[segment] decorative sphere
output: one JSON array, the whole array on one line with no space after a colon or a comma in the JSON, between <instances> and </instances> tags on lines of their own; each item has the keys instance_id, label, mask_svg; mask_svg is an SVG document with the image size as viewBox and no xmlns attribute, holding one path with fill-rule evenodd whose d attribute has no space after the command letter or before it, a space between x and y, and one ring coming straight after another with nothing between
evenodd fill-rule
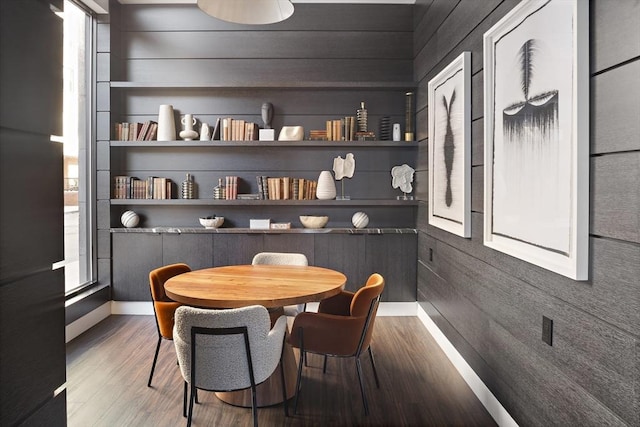
<instances>
[{"instance_id":1,"label":"decorative sphere","mask_svg":"<svg viewBox=\"0 0 640 427\"><path fill-rule=\"evenodd\" d=\"M124 227L131 228L135 227L137 226L139 222L139 218L138 214L133 211L129 210L123 213L121 217L121 221Z\"/></svg>"},{"instance_id":2,"label":"decorative sphere","mask_svg":"<svg viewBox=\"0 0 640 427\"><path fill-rule=\"evenodd\" d=\"M364 228L368 225L369 221L369 218L367 214L363 212L356 212L352 217L352 223L354 227L360 229L360 228Z\"/></svg>"}]
</instances>

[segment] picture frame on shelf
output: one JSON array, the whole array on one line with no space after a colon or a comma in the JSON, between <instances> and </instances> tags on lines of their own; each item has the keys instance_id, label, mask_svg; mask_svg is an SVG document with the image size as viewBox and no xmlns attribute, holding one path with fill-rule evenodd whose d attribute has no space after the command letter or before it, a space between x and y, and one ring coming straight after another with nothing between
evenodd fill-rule
<instances>
[{"instance_id":1,"label":"picture frame on shelf","mask_svg":"<svg viewBox=\"0 0 640 427\"><path fill-rule=\"evenodd\" d=\"M484 245L575 280L588 280L589 172L589 67L588 2L560 0L536 1L522 2L484 34Z\"/></svg>"},{"instance_id":2,"label":"picture frame on shelf","mask_svg":"<svg viewBox=\"0 0 640 427\"><path fill-rule=\"evenodd\" d=\"M428 98L429 148L428 152L429 192L428 219L429 224L465 238L471 237L471 67L471 52L464 52L428 82Z\"/></svg>"}]
</instances>

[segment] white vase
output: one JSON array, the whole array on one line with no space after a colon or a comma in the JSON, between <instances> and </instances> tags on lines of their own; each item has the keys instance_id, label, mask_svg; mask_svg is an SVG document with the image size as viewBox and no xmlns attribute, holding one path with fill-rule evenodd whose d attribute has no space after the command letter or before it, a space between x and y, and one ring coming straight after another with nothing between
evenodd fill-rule
<instances>
[{"instance_id":1,"label":"white vase","mask_svg":"<svg viewBox=\"0 0 640 427\"><path fill-rule=\"evenodd\" d=\"M157 138L158 141L172 141L176 140L176 134L174 113L172 105L164 104L159 107L158 123Z\"/></svg>"},{"instance_id":2,"label":"white vase","mask_svg":"<svg viewBox=\"0 0 640 427\"><path fill-rule=\"evenodd\" d=\"M181 138L187 141L190 141L198 138L198 132L194 131L194 127L197 121L192 114L185 114L181 121L185 129L178 134Z\"/></svg>"},{"instance_id":3,"label":"white vase","mask_svg":"<svg viewBox=\"0 0 640 427\"><path fill-rule=\"evenodd\" d=\"M316 192L316 197L321 200L328 200L335 199L336 195L336 189L335 182L332 175L330 171L326 170L320 173L318 180Z\"/></svg>"}]
</instances>

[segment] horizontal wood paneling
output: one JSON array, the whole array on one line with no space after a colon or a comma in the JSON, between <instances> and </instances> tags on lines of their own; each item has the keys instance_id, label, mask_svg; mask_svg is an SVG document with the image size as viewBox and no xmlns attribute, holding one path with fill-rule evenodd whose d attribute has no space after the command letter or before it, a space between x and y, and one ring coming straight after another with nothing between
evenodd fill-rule
<instances>
[{"instance_id":1,"label":"horizontal wood paneling","mask_svg":"<svg viewBox=\"0 0 640 427\"><path fill-rule=\"evenodd\" d=\"M592 116L591 133L591 154L599 154L619 151L640 150L640 96L629 96L629 94L640 94L640 61L636 61L612 70L604 74L595 76L591 81Z\"/></svg>"},{"instance_id":2,"label":"horizontal wood paneling","mask_svg":"<svg viewBox=\"0 0 640 427\"><path fill-rule=\"evenodd\" d=\"M591 72L596 73L626 61L640 56L640 37L637 36L637 32L640 27L640 5L636 0L616 2L614 8L609 1L592 1L590 13L591 17L590 23L592 36L591 41L592 45L591 54Z\"/></svg>"},{"instance_id":3,"label":"horizontal wood paneling","mask_svg":"<svg viewBox=\"0 0 640 427\"><path fill-rule=\"evenodd\" d=\"M267 59L278 58L282 59L291 58L327 59L344 58L356 60L381 58L402 59L411 58L412 32L391 32L381 31L369 32L347 31L264 31L260 30L241 32L216 31L148 32L129 32L127 36L123 54L126 58L147 59L211 59L256 58ZM163 46L160 51L157 46Z\"/></svg>"},{"instance_id":4,"label":"horizontal wood paneling","mask_svg":"<svg viewBox=\"0 0 640 427\"><path fill-rule=\"evenodd\" d=\"M592 158L591 168L592 174L591 187L597 191L591 193L591 233L599 236L619 239L631 242L640 243L640 151L629 153L609 154Z\"/></svg>"},{"instance_id":5,"label":"horizontal wood paneling","mask_svg":"<svg viewBox=\"0 0 640 427\"><path fill-rule=\"evenodd\" d=\"M414 35L415 77L419 82L420 117L426 120L426 83L442 68L463 51L472 51L472 239L464 239L427 224L426 203L421 203L418 210L419 248L418 299L509 412L522 425L640 425L638 352L640 332L640 248L637 237L640 227L640 136L640 110L637 56L640 27L634 24L640 15L626 17L638 8L631 1L615 9L606 1L591 1L591 58L592 70L591 87L590 246L590 272L588 281L577 282L483 246L483 99L482 34L519 2L511 1L497 2L480 11L481 6L458 2L448 17L432 24L438 31ZM541 342L542 314L554 320L554 343L551 347ZM464 15L477 26L460 31L453 22ZM426 192L422 182L415 191L422 196ZM427 21L426 17L414 27L418 30Z\"/></svg>"},{"instance_id":6,"label":"horizontal wood paneling","mask_svg":"<svg viewBox=\"0 0 640 427\"><path fill-rule=\"evenodd\" d=\"M338 4L296 4L294 15L281 23L271 24L261 27L270 31L349 31L353 30L364 31L401 31L412 32L412 5ZM130 5L123 8L122 25L124 31L171 31L216 30L248 31L255 30L257 26L232 24L210 17L192 5Z\"/></svg>"}]
</instances>

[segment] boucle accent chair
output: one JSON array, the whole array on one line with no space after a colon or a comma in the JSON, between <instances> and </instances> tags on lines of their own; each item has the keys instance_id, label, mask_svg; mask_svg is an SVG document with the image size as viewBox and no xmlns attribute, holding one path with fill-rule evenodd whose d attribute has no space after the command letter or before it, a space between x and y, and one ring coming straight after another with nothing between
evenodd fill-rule
<instances>
[{"instance_id":1,"label":"boucle accent chair","mask_svg":"<svg viewBox=\"0 0 640 427\"><path fill-rule=\"evenodd\" d=\"M255 255L252 261L253 265L267 264L268 265L288 265L307 266L308 262L307 258L304 254L298 253L266 252L262 252ZM292 305L283 307L285 316L294 317L305 310L307 304L299 304L297 305Z\"/></svg>"},{"instance_id":2,"label":"boucle accent chair","mask_svg":"<svg viewBox=\"0 0 640 427\"><path fill-rule=\"evenodd\" d=\"M186 408L187 387L190 391L187 426L191 425L196 389L212 391L230 391L251 388L254 426L257 426L256 386L268 378L282 361L282 352L287 324L285 316L280 316L272 328L269 313L264 306L255 305L236 309L216 310L182 306L176 310L173 336L180 369L185 382L183 403ZM284 370L280 369L285 416L288 416Z\"/></svg>"},{"instance_id":3,"label":"boucle accent chair","mask_svg":"<svg viewBox=\"0 0 640 427\"><path fill-rule=\"evenodd\" d=\"M152 380L162 340L162 339L173 340L174 312L181 304L170 299L166 294L164 288L164 283L172 277L191 271L191 269L187 264L181 263L177 263L158 268L151 271L149 275L150 288L158 334L158 339L147 387L151 387Z\"/></svg>"},{"instance_id":4,"label":"boucle accent chair","mask_svg":"<svg viewBox=\"0 0 640 427\"><path fill-rule=\"evenodd\" d=\"M365 414L369 413L362 375L360 356L364 351L368 350L377 387L380 388L372 350L370 345L376 316L380 298L385 285L384 277L377 273L373 273L368 279L365 285L355 292L343 291L339 294L321 301L317 313L307 312L301 313L295 318L288 342L294 347L299 348L302 355L308 352L324 355L323 372L326 372L327 356L338 357L354 357L361 391ZM300 388L302 369L302 363L298 367L294 413L296 413Z\"/></svg>"}]
</instances>

